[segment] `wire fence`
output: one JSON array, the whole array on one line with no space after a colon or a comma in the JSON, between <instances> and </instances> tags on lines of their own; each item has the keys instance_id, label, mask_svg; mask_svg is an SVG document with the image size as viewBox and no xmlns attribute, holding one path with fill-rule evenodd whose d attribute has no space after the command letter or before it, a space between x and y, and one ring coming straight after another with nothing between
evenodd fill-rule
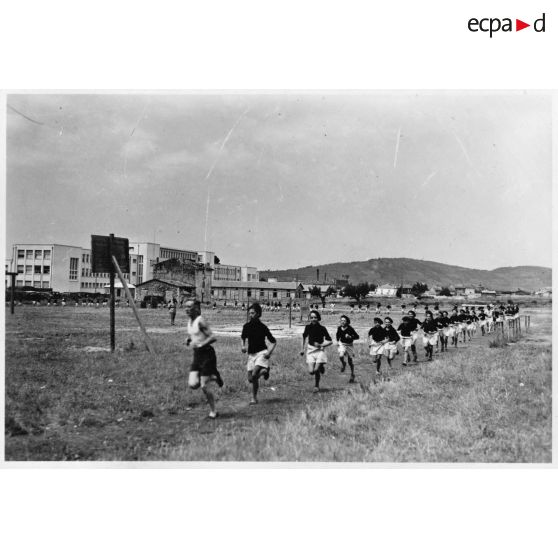
<instances>
[{"instance_id":1,"label":"wire fence","mask_svg":"<svg viewBox=\"0 0 558 558\"><path fill-rule=\"evenodd\" d=\"M519 340L522 335L530 331L530 315L523 315L521 316L507 317L502 321L497 321L495 324L495 334L497 342L513 342Z\"/></svg>"}]
</instances>

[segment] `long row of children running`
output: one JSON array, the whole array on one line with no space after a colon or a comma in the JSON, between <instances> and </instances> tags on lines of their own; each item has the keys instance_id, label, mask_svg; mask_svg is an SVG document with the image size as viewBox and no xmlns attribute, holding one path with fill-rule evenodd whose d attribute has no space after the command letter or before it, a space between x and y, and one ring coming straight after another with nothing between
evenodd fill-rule
<instances>
[{"instance_id":1,"label":"long row of children running","mask_svg":"<svg viewBox=\"0 0 558 558\"><path fill-rule=\"evenodd\" d=\"M369 352L375 365L374 384L380 381L390 381L390 374L381 371L382 357L386 357L389 370L395 357L399 352L399 343L403 352L403 367L418 360L416 344L421 337L427 360L431 362L434 352L447 352L449 339L453 347L471 340L479 327L483 336L494 330L494 323L503 319L503 314L489 305L478 310L454 307L451 312L438 310L436 317L430 310L426 311L424 321L417 320L415 310L409 310L396 329L390 316L374 318L374 325L369 329L367 337ZM187 345L192 345L194 351L189 378L189 387L193 389L202 388L210 408L209 418L217 417L214 395L210 386L213 381L221 388L224 383L218 370L215 352L212 345L217 339L202 315L199 301L188 301L185 306L189 319L187 326ZM249 308L249 321L243 325L241 336L241 351L248 354L247 374L252 390L250 404L258 404L258 395L261 379L267 380L270 376L270 358L278 343L267 326L261 322L262 310L260 303L253 303ZM312 309L308 315L309 323L304 327L300 355L306 357L307 370L314 380L313 391L320 392L320 380L325 373L325 366L328 361L326 349L333 341L326 327L321 324L321 316L318 310ZM337 349L343 374L348 364L350 370L349 383L355 383L355 359L354 342L360 338L347 315L341 315L336 333Z\"/></svg>"}]
</instances>

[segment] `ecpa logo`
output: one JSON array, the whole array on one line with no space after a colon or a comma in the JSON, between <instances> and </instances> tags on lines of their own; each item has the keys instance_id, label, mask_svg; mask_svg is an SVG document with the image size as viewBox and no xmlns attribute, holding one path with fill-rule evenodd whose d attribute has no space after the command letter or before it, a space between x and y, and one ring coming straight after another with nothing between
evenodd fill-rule
<instances>
[{"instance_id":1,"label":"ecpa logo","mask_svg":"<svg viewBox=\"0 0 558 558\"><path fill-rule=\"evenodd\" d=\"M475 18L471 18L468 22L468 29L472 32L488 32L491 39L495 32L514 32L512 18L483 18L479 19ZM535 32L545 32L545 13L543 13L541 17L535 20L532 26ZM520 31L528 27L532 25L519 19L515 19L515 32Z\"/></svg>"}]
</instances>

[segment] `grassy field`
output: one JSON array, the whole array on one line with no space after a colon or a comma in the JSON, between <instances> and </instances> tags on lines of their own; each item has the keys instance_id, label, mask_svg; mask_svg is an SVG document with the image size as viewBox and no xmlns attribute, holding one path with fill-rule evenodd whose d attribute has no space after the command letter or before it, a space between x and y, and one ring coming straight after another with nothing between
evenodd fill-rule
<instances>
[{"instance_id":1,"label":"grassy field","mask_svg":"<svg viewBox=\"0 0 558 558\"><path fill-rule=\"evenodd\" d=\"M347 374L340 374L335 348L329 348L329 363L322 393L313 394L303 358L299 356L301 324L296 320L289 332L287 312L265 314L263 319L278 336L278 346L273 358L271 379L262 388L260 405L248 406L249 390L238 335L245 316L241 311L206 312L220 339L215 347L226 384L218 398L219 420L209 421L201 392L190 392L186 386L191 353L184 345L186 316L180 309L175 327L171 328L166 310L140 310L156 348L157 356L147 352L130 309L117 310L117 352L108 352L108 309L17 307L15 316L6 315L6 431L5 454L7 460L60 460L295 461L549 463L551 459L551 305L542 305L522 311L531 315L531 331L516 343L490 348L490 338L480 338L436 357L434 361L401 369L398 356L391 382L370 386L372 364L364 343L356 345L358 384L347 384ZM363 338L372 322L372 314L354 314L352 323ZM323 322L334 335L340 312L324 314Z\"/></svg>"}]
</instances>

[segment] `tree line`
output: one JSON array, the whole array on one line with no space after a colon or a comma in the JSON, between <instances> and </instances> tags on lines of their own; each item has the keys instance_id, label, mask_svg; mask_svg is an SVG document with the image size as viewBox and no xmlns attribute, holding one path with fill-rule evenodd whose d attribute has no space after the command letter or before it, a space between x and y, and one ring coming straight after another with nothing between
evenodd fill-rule
<instances>
[{"instance_id":1,"label":"tree line","mask_svg":"<svg viewBox=\"0 0 558 558\"><path fill-rule=\"evenodd\" d=\"M375 291L378 285L374 283L364 282L356 284L349 284L339 290L341 295L359 301L366 298L369 292ZM318 286L313 286L310 290L310 295L322 299L323 302L327 297L337 294L337 289L331 286L323 294ZM415 282L411 287L410 292L413 296L418 297L428 290L428 284L420 282ZM450 296L451 293L448 287L444 287L440 293L443 296ZM402 286L399 286L396 292L396 298L402 298Z\"/></svg>"}]
</instances>

